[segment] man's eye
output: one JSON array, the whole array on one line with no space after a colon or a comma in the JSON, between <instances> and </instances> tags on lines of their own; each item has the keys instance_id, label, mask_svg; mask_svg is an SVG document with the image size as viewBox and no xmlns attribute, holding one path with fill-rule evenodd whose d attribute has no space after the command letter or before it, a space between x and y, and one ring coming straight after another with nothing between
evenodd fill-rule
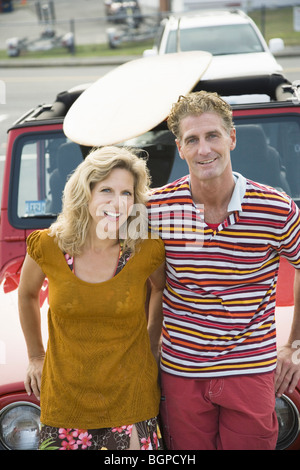
<instances>
[{"instance_id":1,"label":"man's eye","mask_svg":"<svg viewBox=\"0 0 300 470\"><path fill-rule=\"evenodd\" d=\"M193 144L198 141L197 140L196 138L191 138L187 140L186 142L187 146L189 144Z\"/></svg>"}]
</instances>

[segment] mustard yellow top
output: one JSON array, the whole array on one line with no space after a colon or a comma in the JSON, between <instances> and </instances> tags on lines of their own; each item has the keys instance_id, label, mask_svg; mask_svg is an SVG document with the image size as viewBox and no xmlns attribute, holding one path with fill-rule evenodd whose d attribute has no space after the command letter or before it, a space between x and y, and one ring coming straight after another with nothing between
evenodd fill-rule
<instances>
[{"instance_id":1,"label":"mustard yellow top","mask_svg":"<svg viewBox=\"0 0 300 470\"><path fill-rule=\"evenodd\" d=\"M126 264L121 271L110 280L95 284L86 282L76 277L69 267L62 252L47 230L32 232L27 240L27 252L39 264L49 281L49 302L48 321L49 337L42 377L41 394L41 423L55 427L93 429L133 424L157 416L159 408L160 393L157 381L157 364L151 352L145 316L146 281L148 277L164 260L164 243L158 239L147 239L143 241L141 248Z\"/></svg>"}]
</instances>

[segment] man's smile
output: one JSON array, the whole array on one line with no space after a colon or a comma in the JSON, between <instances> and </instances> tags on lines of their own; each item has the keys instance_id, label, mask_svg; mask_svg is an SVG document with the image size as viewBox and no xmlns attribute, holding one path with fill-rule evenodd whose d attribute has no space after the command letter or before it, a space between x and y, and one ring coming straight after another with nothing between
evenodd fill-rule
<instances>
[{"instance_id":1,"label":"man's smile","mask_svg":"<svg viewBox=\"0 0 300 470\"><path fill-rule=\"evenodd\" d=\"M205 165L213 162L218 158L216 157L213 158L208 160L201 161L197 162L202 165Z\"/></svg>"}]
</instances>

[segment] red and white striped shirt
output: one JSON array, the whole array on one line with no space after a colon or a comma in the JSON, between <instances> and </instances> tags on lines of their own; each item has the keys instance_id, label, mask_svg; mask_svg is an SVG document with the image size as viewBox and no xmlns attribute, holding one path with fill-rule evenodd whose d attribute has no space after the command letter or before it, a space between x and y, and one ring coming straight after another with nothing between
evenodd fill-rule
<instances>
[{"instance_id":1,"label":"red and white striped shirt","mask_svg":"<svg viewBox=\"0 0 300 470\"><path fill-rule=\"evenodd\" d=\"M188 175L153 192L149 205L149 216L151 231L157 231L165 243L167 267L166 271L167 279L163 302L164 308L163 338L161 367L166 372L187 377L201 378L269 372L276 367L275 295L280 255L286 257L296 268L300 268L300 221L299 210L290 197L274 189L248 180L235 173L236 183L234 192L228 208L233 213L216 229L212 229L203 221L203 210L193 204Z\"/></svg>"}]
</instances>

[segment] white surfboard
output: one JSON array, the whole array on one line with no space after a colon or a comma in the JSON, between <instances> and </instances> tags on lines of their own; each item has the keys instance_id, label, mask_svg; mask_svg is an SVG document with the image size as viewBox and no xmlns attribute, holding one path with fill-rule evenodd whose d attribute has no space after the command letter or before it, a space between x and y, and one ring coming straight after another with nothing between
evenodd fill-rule
<instances>
[{"instance_id":1,"label":"white surfboard","mask_svg":"<svg viewBox=\"0 0 300 470\"><path fill-rule=\"evenodd\" d=\"M117 144L131 138L136 137L148 131L166 119L173 103L177 101L180 95L186 94L193 89L210 64L212 57L210 53L199 51L190 51L138 59L130 61L112 70L86 89L72 105L64 120L64 131L67 137L79 144L89 146L100 146Z\"/></svg>"}]
</instances>

